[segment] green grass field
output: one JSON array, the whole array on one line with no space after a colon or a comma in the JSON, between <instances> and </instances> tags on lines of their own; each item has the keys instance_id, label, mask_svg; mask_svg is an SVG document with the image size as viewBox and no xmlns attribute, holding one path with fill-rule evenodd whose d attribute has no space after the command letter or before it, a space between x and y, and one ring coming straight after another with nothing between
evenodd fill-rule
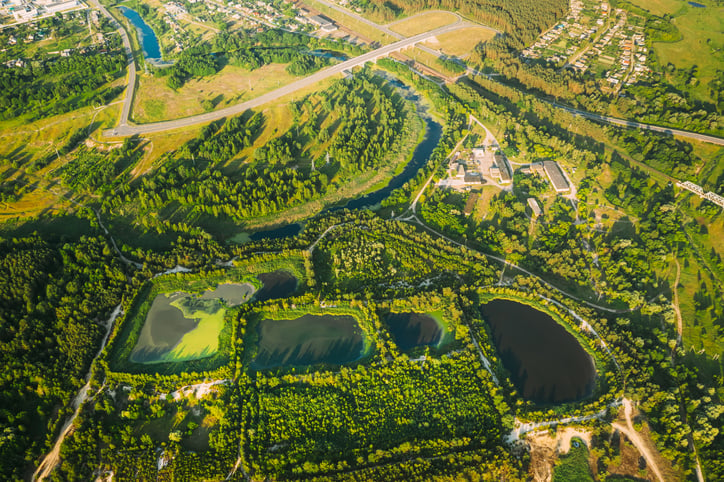
<instances>
[{"instance_id":1,"label":"green grass field","mask_svg":"<svg viewBox=\"0 0 724 482\"><path fill-rule=\"evenodd\" d=\"M673 0L632 0L633 3L658 16L669 15L673 16L672 22L682 35L682 39L676 42L660 42L654 43L653 48L661 66L671 63L680 69L688 69L696 65L698 70L697 79L699 84L687 86L697 100L711 101L709 82L713 79L717 69L721 70L724 59L724 6L705 0L697 3L705 4L706 8L697 8L689 6L684 2L680 2Z\"/></svg>"},{"instance_id":2,"label":"green grass field","mask_svg":"<svg viewBox=\"0 0 724 482\"><path fill-rule=\"evenodd\" d=\"M444 54L462 57L470 54L479 43L485 42L493 37L495 33L489 29L481 27L471 27L443 34L430 39L423 44L429 48L441 50Z\"/></svg>"},{"instance_id":3,"label":"green grass field","mask_svg":"<svg viewBox=\"0 0 724 482\"><path fill-rule=\"evenodd\" d=\"M202 102L209 101L214 105L214 109L219 109L252 99L289 83L298 78L286 72L286 64L270 64L251 71L239 67L228 65L215 75L191 80L177 90L172 89L166 85L166 78L143 75L139 75L139 85L134 96L132 115L134 122L147 123L186 117L205 112Z\"/></svg>"},{"instance_id":4,"label":"green grass field","mask_svg":"<svg viewBox=\"0 0 724 482\"><path fill-rule=\"evenodd\" d=\"M394 22L388 25L391 30L407 37L413 36L422 33L447 25L454 23L458 18L453 13L440 11L431 11L412 16L412 17Z\"/></svg>"}]
</instances>

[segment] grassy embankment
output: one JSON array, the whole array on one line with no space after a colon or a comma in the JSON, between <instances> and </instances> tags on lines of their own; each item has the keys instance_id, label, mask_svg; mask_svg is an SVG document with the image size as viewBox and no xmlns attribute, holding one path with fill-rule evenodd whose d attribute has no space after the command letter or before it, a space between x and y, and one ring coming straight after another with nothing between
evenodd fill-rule
<instances>
[{"instance_id":1,"label":"grassy embankment","mask_svg":"<svg viewBox=\"0 0 724 482\"><path fill-rule=\"evenodd\" d=\"M409 37L436 29L448 25L455 23L457 20L457 16L451 12L439 11L431 11L422 13L392 23L388 25L389 29L406 37Z\"/></svg>"},{"instance_id":2,"label":"grassy embankment","mask_svg":"<svg viewBox=\"0 0 724 482\"><path fill-rule=\"evenodd\" d=\"M288 84L298 78L286 72L284 64L268 64L252 71L239 67L227 65L217 73L211 76L189 80L181 88L174 90L166 84L166 77L158 77L143 74L139 75L139 82L132 110L132 117L134 122L142 124L188 117L206 112L201 103L209 101L216 110L247 101Z\"/></svg>"},{"instance_id":3,"label":"grassy embankment","mask_svg":"<svg viewBox=\"0 0 724 482\"><path fill-rule=\"evenodd\" d=\"M439 35L426 41L422 44L430 48L439 50L445 54L460 57L464 57L470 54L478 44L488 41L495 36L495 32L483 27L470 27Z\"/></svg>"}]
</instances>

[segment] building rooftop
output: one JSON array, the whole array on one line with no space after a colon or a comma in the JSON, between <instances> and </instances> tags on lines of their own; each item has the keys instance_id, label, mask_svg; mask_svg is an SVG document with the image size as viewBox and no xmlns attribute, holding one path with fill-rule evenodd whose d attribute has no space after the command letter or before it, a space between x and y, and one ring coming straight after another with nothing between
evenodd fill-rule
<instances>
[{"instance_id":1,"label":"building rooftop","mask_svg":"<svg viewBox=\"0 0 724 482\"><path fill-rule=\"evenodd\" d=\"M555 161L543 161L543 167L553 186L555 190L559 192L571 189L560 167Z\"/></svg>"},{"instance_id":2,"label":"building rooftop","mask_svg":"<svg viewBox=\"0 0 724 482\"><path fill-rule=\"evenodd\" d=\"M527 199L528 206L530 207L532 212L535 217L540 216L542 212L540 207L536 199L531 197Z\"/></svg>"}]
</instances>

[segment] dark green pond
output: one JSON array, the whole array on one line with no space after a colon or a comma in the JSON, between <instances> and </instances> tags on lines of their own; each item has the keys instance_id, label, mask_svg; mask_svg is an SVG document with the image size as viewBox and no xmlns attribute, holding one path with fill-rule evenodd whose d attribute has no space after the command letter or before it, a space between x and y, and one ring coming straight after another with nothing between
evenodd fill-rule
<instances>
[{"instance_id":1,"label":"dark green pond","mask_svg":"<svg viewBox=\"0 0 724 482\"><path fill-rule=\"evenodd\" d=\"M278 270L273 272L260 274L256 277L262 282L263 286L260 290L255 293L255 301L264 301L272 299L276 299L285 298L290 296L297 290L298 280L290 273L283 270Z\"/></svg>"},{"instance_id":2,"label":"dark green pond","mask_svg":"<svg viewBox=\"0 0 724 482\"><path fill-rule=\"evenodd\" d=\"M525 304L503 299L497 299L481 306L483 317L490 325L497 350L505 367L509 372L513 383L524 398L539 404L554 404L579 400L590 395L594 389L596 372L592 358L583 348L574 336L547 314Z\"/></svg>"},{"instance_id":3,"label":"dark green pond","mask_svg":"<svg viewBox=\"0 0 724 482\"><path fill-rule=\"evenodd\" d=\"M257 354L253 362L254 368L261 369L287 365L311 365L320 363L343 364L356 360L361 356L364 348L362 331L354 317L347 315L313 315L307 314L295 319L280 320L266 319L261 320L258 326L259 337Z\"/></svg>"},{"instance_id":4,"label":"dark green pond","mask_svg":"<svg viewBox=\"0 0 724 482\"><path fill-rule=\"evenodd\" d=\"M395 342L401 351L407 351L415 347L430 345L436 345L440 342L443 332L442 327L438 321L428 314L408 312L409 313L390 313L384 319Z\"/></svg>"}]
</instances>

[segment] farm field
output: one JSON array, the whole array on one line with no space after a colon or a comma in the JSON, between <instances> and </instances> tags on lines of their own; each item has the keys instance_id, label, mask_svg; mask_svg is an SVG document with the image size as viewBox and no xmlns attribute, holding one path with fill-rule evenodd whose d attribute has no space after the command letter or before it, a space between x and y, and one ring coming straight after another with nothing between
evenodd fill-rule
<instances>
[{"instance_id":1,"label":"farm field","mask_svg":"<svg viewBox=\"0 0 724 482\"><path fill-rule=\"evenodd\" d=\"M724 46L724 7L708 4L706 8L683 7L675 16L672 21L683 37L681 41L670 43L654 43L654 49L662 66L670 62L678 68L690 68L696 65L698 72L699 87L691 90L704 100L709 97L707 87L724 61L722 50Z\"/></svg>"},{"instance_id":2,"label":"farm field","mask_svg":"<svg viewBox=\"0 0 724 482\"><path fill-rule=\"evenodd\" d=\"M658 16L672 15L671 21L677 28L682 37L678 42L655 42L653 48L660 65L664 66L670 63L680 69L689 69L696 66L697 72L695 76L698 82L687 87L698 100L711 101L709 85L724 61L724 6L705 0L696 3L704 4L705 8L698 8L672 0L656 0L652 2L641 0L632 0L633 3Z\"/></svg>"}]
</instances>

